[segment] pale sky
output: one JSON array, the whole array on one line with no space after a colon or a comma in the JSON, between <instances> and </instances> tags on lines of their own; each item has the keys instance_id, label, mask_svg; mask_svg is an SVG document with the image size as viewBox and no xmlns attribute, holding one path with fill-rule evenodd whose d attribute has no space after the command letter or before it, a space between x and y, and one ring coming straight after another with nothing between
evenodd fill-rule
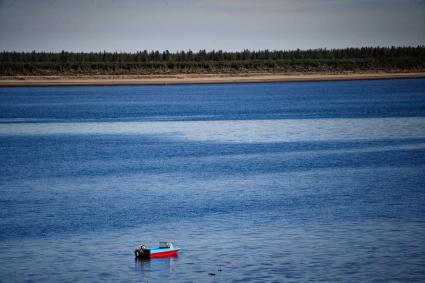
<instances>
[{"instance_id":1,"label":"pale sky","mask_svg":"<svg viewBox=\"0 0 425 283\"><path fill-rule=\"evenodd\" d=\"M104 51L171 50L227 50L231 51L247 49L254 50L264 49L277 50L323 48L337 48L367 46L408 46L425 45L425 0L243 0L158 0L152 1L120 0L0 0L0 50L33 51Z\"/></svg>"}]
</instances>

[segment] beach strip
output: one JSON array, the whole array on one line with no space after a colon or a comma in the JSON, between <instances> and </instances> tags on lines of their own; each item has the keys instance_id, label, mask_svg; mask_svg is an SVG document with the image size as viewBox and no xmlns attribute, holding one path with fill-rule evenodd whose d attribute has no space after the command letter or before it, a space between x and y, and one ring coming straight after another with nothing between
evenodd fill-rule
<instances>
[{"instance_id":1,"label":"beach strip","mask_svg":"<svg viewBox=\"0 0 425 283\"><path fill-rule=\"evenodd\" d=\"M27 86L82 86L123 85L157 85L190 84L202 84L245 83L291 82L322 81L355 80L393 79L410 78L425 78L425 72L370 72L366 73L347 73L337 74L315 73L251 73L225 74L187 74L165 75L102 75L58 76L30 76L0 77L0 87Z\"/></svg>"}]
</instances>

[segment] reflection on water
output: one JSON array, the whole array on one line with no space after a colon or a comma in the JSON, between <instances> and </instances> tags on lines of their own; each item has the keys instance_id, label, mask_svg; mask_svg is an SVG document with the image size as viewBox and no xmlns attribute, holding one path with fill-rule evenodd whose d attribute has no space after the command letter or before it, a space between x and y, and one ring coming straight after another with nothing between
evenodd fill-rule
<instances>
[{"instance_id":1,"label":"reflection on water","mask_svg":"<svg viewBox=\"0 0 425 283\"><path fill-rule=\"evenodd\" d=\"M173 255L175 256L170 256L165 258L151 259L143 259L135 258L135 264L136 270L142 271L143 273L148 272L159 270L168 271L168 272L172 272L174 271L173 267L176 263L178 259L178 255Z\"/></svg>"}]
</instances>

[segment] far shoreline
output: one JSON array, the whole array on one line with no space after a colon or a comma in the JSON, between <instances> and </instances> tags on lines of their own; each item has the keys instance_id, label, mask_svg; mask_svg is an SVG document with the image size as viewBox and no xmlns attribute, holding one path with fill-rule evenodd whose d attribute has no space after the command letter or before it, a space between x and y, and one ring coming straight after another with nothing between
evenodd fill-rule
<instances>
[{"instance_id":1,"label":"far shoreline","mask_svg":"<svg viewBox=\"0 0 425 283\"><path fill-rule=\"evenodd\" d=\"M425 78L425 71L423 72L361 72L339 73L248 73L226 74L181 74L159 75L69 75L47 76L16 76L10 77L0 76L0 87L34 87L38 86L42 87L49 86L112 86L135 85L170 85L193 84L213 84L246 83L263 83L286 82L303 82L326 81L370 80L397 79L404 79Z\"/></svg>"}]
</instances>

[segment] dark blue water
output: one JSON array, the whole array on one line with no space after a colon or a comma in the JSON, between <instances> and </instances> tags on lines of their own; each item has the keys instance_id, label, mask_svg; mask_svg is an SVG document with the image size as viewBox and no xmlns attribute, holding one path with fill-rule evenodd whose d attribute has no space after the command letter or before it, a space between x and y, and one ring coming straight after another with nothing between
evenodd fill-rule
<instances>
[{"instance_id":1,"label":"dark blue water","mask_svg":"<svg viewBox=\"0 0 425 283\"><path fill-rule=\"evenodd\" d=\"M0 282L43 281L58 282L93 281L154 282L158 281L195 282L215 281L219 282L272 281L284 282L323 281L357 282L362 281L425 281L425 112L425 79L408 80L296 83L160 86L17 88L0 88ZM179 257L145 262L134 261L133 248L142 243L153 247L161 240L171 240L183 249Z\"/></svg>"}]
</instances>

